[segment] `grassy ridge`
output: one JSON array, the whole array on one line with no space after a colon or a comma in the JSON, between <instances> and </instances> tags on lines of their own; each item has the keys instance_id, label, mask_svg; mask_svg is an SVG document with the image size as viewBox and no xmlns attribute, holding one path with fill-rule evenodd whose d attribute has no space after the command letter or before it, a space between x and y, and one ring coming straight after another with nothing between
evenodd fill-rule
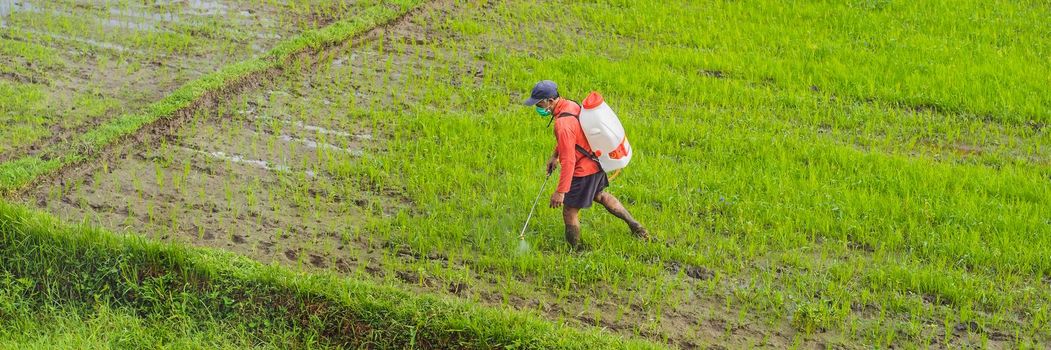
<instances>
[{"instance_id":1,"label":"grassy ridge","mask_svg":"<svg viewBox=\"0 0 1051 350\"><path fill-rule=\"evenodd\" d=\"M315 50L342 42L369 29L390 21L418 6L422 0L398 0L384 2L371 7L350 19L339 21L326 27L307 31L296 37L280 43L263 57L249 60L227 66L184 85L163 99L148 106L143 112L123 115L107 122L77 137L68 144L58 145L51 149L52 153L44 156L28 156L0 164L0 193L13 191L29 184L39 177L80 161L91 158L97 150L102 149L150 124L191 106L193 102L210 93L218 92L235 83L270 69L283 67L297 54L311 49Z\"/></svg>"},{"instance_id":2,"label":"grassy ridge","mask_svg":"<svg viewBox=\"0 0 1051 350\"><path fill-rule=\"evenodd\" d=\"M240 349L253 347L253 343L266 342L269 348L292 348L296 344L286 340L294 339L291 329L279 334L273 327L264 335L256 337L245 327L234 324L224 324L217 322L200 322L183 318L166 319L154 316L140 316L129 310L99 303L88 314L71 307L42 306L19 299L27 281L4 276L0 281L0 310L4 327L0 328L0 349L188 349Z\"/></svg>"},{"instance_id":3,"label":"grassy ridge","mask_svg":"<svg viewBox=\"0 0 1051 350\"><path fill-rule=\"evenodd\" d=\"M414 296L400 290L323 274L306 275L225 253L160 244L136 238L122 238L91 228L63 226L47 215L0 202L0 323L34 323L23 315L34 309L69 309L89 311L86 323L97 317L121 319L157 319L203 329L207 337L209 327L232 327L231 335L262 334L259 342L280 341L285 348L318 345L334 346L450 348L654 348L652 344L622 340L592 331L582 331L555 325L516 311L492 309L426 296ZM73 322L74 337L83 325ZM142 333L152 333L147 325Z\"/></svg>"}]
</instances>

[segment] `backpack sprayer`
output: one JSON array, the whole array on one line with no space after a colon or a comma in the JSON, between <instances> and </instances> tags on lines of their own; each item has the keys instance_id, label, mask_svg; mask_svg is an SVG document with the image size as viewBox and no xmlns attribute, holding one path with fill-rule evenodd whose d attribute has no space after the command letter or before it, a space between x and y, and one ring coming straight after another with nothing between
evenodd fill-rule
<instances>
[{"instance_id":1,"label":"backpack sprayer","mask_svg":"<svg viewBox=\"0 0 1051 350\"><path fill-rule=\"evenodd\" d=\"M631 146L626 137L623 126L614 112L605 102L602 96L596 92L591 92L583 102L580 115L562 113L567 115L577 117L592 152L588 152L578 145L577 150L600 164L603 171L613 172L609 180L615 179L631 160L633 153ZM524 252L530 248L525 240L525 233L536 206L552 174L550 171L536 198L519 236L519 251ZM557 116L551 116L553 120Z\"/></svg>"}]
</instances>

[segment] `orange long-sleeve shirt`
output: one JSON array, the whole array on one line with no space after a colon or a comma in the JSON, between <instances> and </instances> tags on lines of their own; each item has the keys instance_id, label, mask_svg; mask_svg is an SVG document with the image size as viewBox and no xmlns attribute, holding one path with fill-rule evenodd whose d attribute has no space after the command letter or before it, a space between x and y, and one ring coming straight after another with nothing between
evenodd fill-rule
<instances>
[{"instance_id":1,"label":"orange long-sleeve shirt","mask_svg":"<svg viewBox=\"0 0 1051 350\"><path fill-rule=\"evenodd\" d=\"M557 141L556 150L561 167L557 192L566 193L570 190L573 177L579 177L591 175L601 171L599 163L586 156L577 150L576 145L580 146L589 152L593 152L590 147L580 125L578 118L582 108L574 102L560 98L556 101L553 113L555 117L554 126L554 133ZM559 117L564 113L569 113L578 117L569 116Z\"/></svg>"}]
</instances>

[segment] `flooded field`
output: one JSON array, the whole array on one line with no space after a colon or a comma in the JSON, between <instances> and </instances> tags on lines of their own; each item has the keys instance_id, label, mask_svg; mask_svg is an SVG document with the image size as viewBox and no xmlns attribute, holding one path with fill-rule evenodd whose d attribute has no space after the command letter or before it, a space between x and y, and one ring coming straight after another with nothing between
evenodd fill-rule
<instances>
[{"instance_id":1,"label":"flooded field","mask_svg":"<svg viewBox=\"0 0 1051 350\"><path fill-rule=\"evenodd\" d=\"M0 161L35 154L59 141L71 138L120 114L136 112L187 82L225 66L264 54L282 39L307 29L315 28L355 12L356 8L347 3L324 1L178 1L77 1L1 0L0 8L0 126Z\"/></svg>"},{"instance_id":2,"label":"flooded field","mask_svg":"<svg viewBox=\"0 0 1051 350\"><path fill-rule=\"evenodd\" d=\"M1030 3L960 2L958 13L919 3L658 2L481 0L463 1L20 1L0 0L0 189L5 198L77 226L67 230L119 237L98 260L116 259L120 269L85 262L56 279L48 254L32 265L33 245L21 245L25 222L0 205L0 250L12 252L8 270L46 271L44 278L0 275L0 301L26 286L100 275L98 284L63 282L88 291L78 305L98 315L97 289L125 313L160 323L191 319L224 330L231 322L250 339L239 347L306 347L318 338L335 348L607 348L595 338L632 348L729 349L1044 348L1051 333L1051 143L1045 57L1051 41L1006 39L1050 29ZM638 154L608 188L656 238L638 240L620 220L596 206L582 213L583 251L567 246L562 211L545 205L554 188L544 180L544 162L555 145L548 119L521 102L538 79L557 80L561 97L576 101L598 90L621 119ZM95 133L101 123L136 112L187 83L248 60L250 73L201 83L207 93L178 95L178 106ZM220 322L178 305L217 305ZM284 45L299 48L278 60L252 61ZM79 258L79 246L55 244L61 254ZM290 327L269 328L288 311ZM233 290L210 289L213 283L233 283ZM261 328L280 340L254 338ZM81 135L98 143L66 142ZM78 147L96 147L88 152L61 152ZM47 229L29 238L52 237ZM540 206L529 211L538 190Z\"/></svg>"}]
</instances>

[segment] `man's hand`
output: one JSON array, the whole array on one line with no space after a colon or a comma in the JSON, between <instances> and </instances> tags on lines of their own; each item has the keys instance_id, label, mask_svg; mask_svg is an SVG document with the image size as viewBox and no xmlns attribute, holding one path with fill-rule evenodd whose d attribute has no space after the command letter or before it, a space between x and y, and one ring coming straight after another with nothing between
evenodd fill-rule
<instances>
[{"instance_id":1,"label":"man's hand","mask_svg":"<svg viewBox=\"0 0 1051 350\"><path fill-rule=\"evenodd\" d=\"M565 193L558 192L556 191L551 197L550 203L550 207L553 208L559 208L557 207L563 206L562 205L564 201Z\"/></svg>"},{"instance_id":2,"label":"man's hand","mask_svg":"<svg viewBox=\"0 0 1051 350\"><path fill-rule=\"evenodd\" d=\"M554 157L550 158L546 165L547 174L550 175L558 166L558 159L557 157Z\"/></svg>"}]
</instances>

